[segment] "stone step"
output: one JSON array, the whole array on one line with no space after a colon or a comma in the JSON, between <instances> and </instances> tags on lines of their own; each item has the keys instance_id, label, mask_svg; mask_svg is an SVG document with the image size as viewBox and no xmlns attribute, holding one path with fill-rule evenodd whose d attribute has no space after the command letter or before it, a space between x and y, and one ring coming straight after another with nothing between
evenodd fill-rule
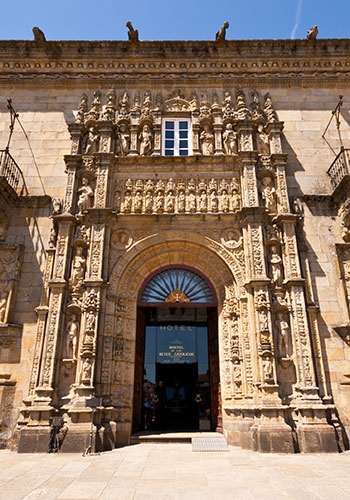
<instances>
[{"instance_id":1,"label":"stone step","mask_svg":"<svg viewBox=\"0 0 350 500\"><path fill-rule=\"evenodd\" d=\"M221 436L223 435L215 432L180 432L168 432L146 431L142 431L132 435L130 444L150 444L148 443L157 444L182 443L191 443L193 437L203 437L201 436L210 437Z\"/></svg>"}]
</instances>

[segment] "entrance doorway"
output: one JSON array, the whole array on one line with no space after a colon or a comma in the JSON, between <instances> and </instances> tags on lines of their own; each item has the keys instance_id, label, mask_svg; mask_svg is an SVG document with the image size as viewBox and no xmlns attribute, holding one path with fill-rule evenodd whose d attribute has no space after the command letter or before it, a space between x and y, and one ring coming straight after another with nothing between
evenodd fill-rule
<instances>
[{"instance_id":1,"label":"entrance doorway","mask_svg":"<svg viewBox=\"0 0 350 500\"><path fill-rule=\"evenodd\" d=\"M196 272L186 267L175 267L160 270L148 278L140 291L137 321L133 410L133 432L144 430L156 431L161 430L174 431L197 430L205 431L220 430L221 424L221 414L219 402L219 370L216 299L212 286Z\"/></svg>"}]
</instances>

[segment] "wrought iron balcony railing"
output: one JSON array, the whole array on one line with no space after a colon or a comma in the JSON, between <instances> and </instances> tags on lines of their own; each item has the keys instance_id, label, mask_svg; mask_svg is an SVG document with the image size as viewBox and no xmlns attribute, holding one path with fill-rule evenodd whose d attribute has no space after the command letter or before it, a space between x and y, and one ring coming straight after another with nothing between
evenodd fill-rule
<instances>
[{"instance_id":1,"label":"wrought iron balcony railing","mask_svg":"<svg viewBox=\"0 0 350 500\"><path fill-rule=\"evenodd\" d=\"M8 184L18 196L28 195L28 191L25 182L23 174L21 170L7 149L3 150L0 150L0 178L4 178Z\"/></svg>"},{"instance_id":2,"label":"wrought iron balcony railing","mask_svg":"<svg viewBox=\"0 0 350 500\"><path fill-rule=\"evenodd\" d=\"M327 172L330 177L332 187L335 189L338 187L343 178L350 174L350 149L341 148L341 150L334 160Z\"/></svg>"}]
</instances>

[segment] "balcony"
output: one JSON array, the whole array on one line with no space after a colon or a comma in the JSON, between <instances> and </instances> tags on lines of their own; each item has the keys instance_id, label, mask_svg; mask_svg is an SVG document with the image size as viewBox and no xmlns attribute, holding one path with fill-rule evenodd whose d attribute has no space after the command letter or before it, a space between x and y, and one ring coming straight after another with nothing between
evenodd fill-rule
<instances>
[{"instance_id":1,"label":"balcony","mask_svg":"<svg viewBox=\"0 0 350 500\"><path fill-rule=\"evenodd\" d=\"M332 163L330 167L327 172L330 177L331 183L333 190L333 196L341 190L343 186L349 182L350 178L350 149L341 148L341 150Z\"/></svg>"},{"instance_id":2,"label":"balcony","mask_svg":"<svg viewBox=\"0 0 350 500\"><path fill-rule=\"evenodd\" d=\"M3 150L0 150L0 188L1 192L11 198L15 199L19 197L24 195L28 195L28 191L25 182L23 174L21 170L7 149Z\"/></svg>"}]
</instances>

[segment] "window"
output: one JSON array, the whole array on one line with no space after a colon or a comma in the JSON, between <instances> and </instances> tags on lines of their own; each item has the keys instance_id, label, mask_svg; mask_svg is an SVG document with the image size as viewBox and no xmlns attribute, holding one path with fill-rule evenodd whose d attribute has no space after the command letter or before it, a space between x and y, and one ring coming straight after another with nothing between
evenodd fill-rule
<instances>
[{"instance_id":1,"label":"window","mask_svg":"<svg viewBox=\"0 0 350 500\"><path fill-rule=\"evenodd\" d=\"M190 130L190 119L163 119L162 142L162 154L165 156L187 156L192 154Z\"/></svg>"}]
</instances>

